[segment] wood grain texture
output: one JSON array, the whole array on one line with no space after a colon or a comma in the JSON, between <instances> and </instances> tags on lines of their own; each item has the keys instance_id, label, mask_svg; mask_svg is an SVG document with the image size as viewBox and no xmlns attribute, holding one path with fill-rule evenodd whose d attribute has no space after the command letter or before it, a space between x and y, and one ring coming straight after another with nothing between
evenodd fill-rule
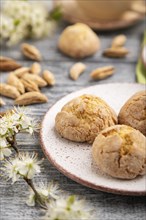
<instances>
[{"instance_id":1,"label":"wood grain texture","mask_svg":"<svg viewBox=\"0 0 146 220\"><path fill-rule=\"evenodd\" d=\"M41 120L46 111L50 107L59 99L65 95L82 88L98 84L116 82L129 82L131 83L136 81L135 76L135 67L140 49L141 35L144 29L144 23L142 23L127 30L102 33L98 33L101 39L101 48L99 52L92 57L82 60L87 66L85 73L83 73L77 81L74 81L69 78L69 69L72 65L76 61L61 54L56 48L57 40L61 31L65 26L65 24L62 25L51 39L46 39L34 42L32 43L38 47L43 55L43 60L41 63L43 69L47 69L54 73L57 84L53 87L47 87L42 89L42 92L46 94L49 99L49 103L29 106L32 110L32 115ZM58 171L45 159L44 162L44 168L41 173L35 178L35 182L42 180L43 181L47 180L48 181L54 180L58 182L61 188L67 192L65 193L81 195L86 198L96 210L96 219L99 220L144 220L146 215L145 204L145 197L135 197L115 195L90 189L74 182L63 175ZM21 180L12 186L1 177L0 178L0 220L38 220L41 218L42 214L41 210L37 207L33 208L28 207L25 203L26 198L28 195L28 186ZM102 57L102 51L111 44L113 36L120 33L125 34L128 39L126 45L130 52L126 59L111 59ZM40 159L44 156L39 143L39 138L36 136L33 138L28 135L17 135L18 143L21 151L37 151ZM98 81L92 81L89 76L92 69L106 65L114 65L116 69L116 73L112 76L104 80ZM21 54L18 46L10 49L2 48L1 53L3 56L7 56L19 60L22 65L27 66L31 65L33 61L26 60ZM3 98L7 105L1 108L1 111L13 107L13 100L7 98ZM7 77L7 73L1 73L1 81L4 82Z\"/></svg>"}]
</instances>

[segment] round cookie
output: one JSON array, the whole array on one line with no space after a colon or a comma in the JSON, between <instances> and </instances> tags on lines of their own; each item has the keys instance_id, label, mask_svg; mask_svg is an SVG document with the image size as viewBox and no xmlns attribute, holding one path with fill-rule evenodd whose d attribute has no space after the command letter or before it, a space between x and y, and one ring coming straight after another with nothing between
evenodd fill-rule
<instances>
[{"instance_id":1,"label":"round cookie","mask_svg":"<svg viewBox=\"0 0 146 220\"><path fill-rule=\"evenodd\" d=\"M93 144L92 149L92 153L93 159L96 164L100 170L113 177L124 179L132 179L139 175L143 175L146 174L146 139L144 135L139 131L134 129L134 128L124 125L115 125L104 130L97 136Z\"/></svg>"},{"instance_id":2,"label":"round cookie","mask_svg":"<svg viewBox=\"0 0 146 220\"><path fill-rule=\"evenodd\" d=\"M146 137L146 91L140 91L133 95L124 105L121 109L119 114L118 116L118 120L119 124L123 124L128 125L138 130L144 134Z\"/></svg>"},{"instance_id":3,"label":"round cookie","mask_svg":"<svg viewBox=\"0 0 146 220\"><path fill-rule=\"evenodd\" d=\"M83 58L92 55L98 50L100 46L100 42L98 36L93 32L91 28L86 25L81 23L77 23L66 28L65 29L62 33L59 39L58 46L61 51L67 55L74 58Z\"/></svg>"},{"instance_id":4,"label":"round cookie","mask_svg":"<svg viewBox=\"0 0 146 220\"><path fill-rule=\"evenodd\" d=\"M61 110L57 115L55 119L55 127L58 133L63 137L70 140L77 142L87 142L92 143L99 132L104 129L117 123L117 117L114 111L109 107L107 103L98 97L91 95L83 95L81 96L76 98L67 103Z\"/></svg>"}]
</instances>

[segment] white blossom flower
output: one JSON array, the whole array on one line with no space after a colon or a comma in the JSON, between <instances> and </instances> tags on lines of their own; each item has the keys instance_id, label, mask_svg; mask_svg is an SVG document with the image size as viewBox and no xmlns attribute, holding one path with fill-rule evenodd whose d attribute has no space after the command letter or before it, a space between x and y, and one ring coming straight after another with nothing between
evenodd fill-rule
<instances>
[{"instance_id":1,"label":"white blossom flower","mask_svg":"<svg viewBox=\"0 0 146 220\"><path fill-rule=\"evenodd\" d=\"M26 114L30 114L30 111L27 109L17 107L19 108L17 108L15 107L12 111L8 113L0 119L0 136L5 138L7 137L10 139L14 137L14 135L18 133L19 132L27 132L31 134L31 135L35 132L33 131L37 132L39 128L39 123L31 117Z\"/></svg>"},{"instance_id":2,"label":"white blossom flower","mask_svg":"<svg viewBox=\"0 0 146 220\"><path fill-rule=\"evenodd\" d=\"M16 157L9 160L5 162L3 169L3 170L8 178L8 179L12 179L12 183L16 182L20 177L26 178L27 179L31 179L33 178L35 174L40 173L40 167L41 161L38 161L37 159L37 155L35 153L31 154L27 153L21 153Z\"/></svg>"},{"instance_id":3,"label":"white blossom flower","mask_svg":"<svg viewBox=\"0 0 146 220\"><path fill-rule=\"evenodd\" d=\"M77 199L74 195L64 198L62 197L55 201L51 202L48 206L48 210L45 217L44 216L44 220L81 220L86 220L93 219L93 217L92 210L85 205L85 202L86 201Z\"/></svg>"},{"instance_id":4,"label":"white blossom flower","mask_svg":"<svg viewBox=\"0 0 146 220\"><path fill-rule=\"evenodd\" d=\"M0 160L3 160L5 156L8 157L10 156L12 152L10 148L10 146L6 139L5 138L1 138L0 136Z\"/></svg>"},{"instance_id":5,"label":"white blossom flower","mask_svg":"<svg viewBox=\"0 0 146 220\"><path fill-rule=\"evenodd\" d=\"M15 107L14 110L12 110L4 115L0 120L0 126L1 136L5 136L4 135L9 137L14 135L15 133L19 133L17 132L21 130L19 128L21 120L21 115L20 115L15 111L16 109Z\"/></svg>"},{"instance_id":6,"label":"white blossom flower","mask_svg":"<svg viewBox=\"0 0 146 220\"><path fill-rule=\"evenodd\" d=\"M14 183L21 177L19 176L21 176L19 172L19 167L21 163L21 161L16 157L12 159L6 161L3 168L2 169L4 172L6 177L7 175L8 179L11 179L13 184Z\"/></svg>"},{"instance_id":7,"label":"white blossom flower","mask_svg":"<svg viewBox=\"0 0 146 220\"><path fill-rule=\"evenodd\" d=\"M37 156L37 155L38 154L34 153L32 155L27 152L25 153L23 153L19 154L19 159L21 162L19 168L19 173L23 176L28 179L32 179L33 178L35 174L40 173L40 165L42 162L43 161L38 161Z\"/></svg>"},{"instance_id":8,"label":"white blossom flower","mask_svg":"<svg viewBox=\"0 0 146 220\"><path fill-rule=\"evenodd\" d=\"M0 119L0 133L1 137L7 134L8 130L7 123L5 120L5 117L1 118Z\"/></svg>"},{"instance_id":9,"label":"white blossom flower","mask_svg":"<svg viewBox=\"0 0 146 220\"><path fill-rule=\"evenodd\" d=\"M22 133L23 130L23 132L27 132L31 134L33 134L34 130L36 133L39 129L39 125L38 121L33 119L32 117L28 116L29 115L33 113L30 110L30 109L23 107L19 108L21 107L17 107L17 109L15 106L14 110L14 114L18 116L18 119L19 129Z\"/></svg>"},{"instance_id":10,"label":"white blossom flower","mask_svg":"<svg viewBox=\"0 0 146 220\"><path fill-rule=\"evenodd\" d=\"M26 115L28 115L32 114L32 113L31 109L23 106L24 107L21 107L17 106L19 107L14 107L13 112L18 114L20 118Z\"/></svg>"},{"instance_id":11,"label":"white blossom flower","mask_svg":"<svg viewBox=\"0 0 146 220\"><path fill-rule=\"evenodd\" d=\"M14 0L5 0L5 1L1 10L2 16L1 15L0 30L0 41L1 43L6 42L8 46L14 45L15 44L22 40L22 39L31 37L32 38L41 38L48 35L48 34L52 32L52 25L54 28L54 21L50 20L49 19L47 7L42 3L36 1L32 1L20 0L22 1Z\"/></svg>"},{"instance_id":12,"label":"white blossom flower","mask_svg":"<svg viewBox=\"0 0 146 220\"><path fill-rule=\"evenodd\" d=\"M36 190L40 196L41 199L41 203L42 201L44 205L46 203L53 199L54 200L58 199L59 197L60 192L61 194L61 190L59 190L59 188L58 184L54 184L53 182L49 183L49 184L41 182L38 186L35 187ZM35 194L31 189L29 197L26 203L27 203L28 206L34 206L36 202L36 198Z\"/></svg>"},{"instance_id":13,"label":"white blossom flower","mask_svg":"<svg viewBox=\"0 0 146 220\"><path fill-rule=\"evenodd\" d=\"M37 190L41 196L47 199L47 198L51 199L49 198L53 199L57 199L60 192L58 184L52 182L48 184L46 183L41 182L38 187Z\"/></svg>"},{"instance_id":14,"label":"white blossom flower","mask_svg":"<svg viewBox=\"0 0 146 220\"><path fill-rule=\"evenodd\" d=\"M30 133L31 135L35 132L33 131L38 132L39 128L39 123L35 120L30 117L26 116L23 116L21 119L20 124L21 128L20 126L20 131L22 131Z\"/></svg>"},{"instance_id":15,"label":"white blossom flower","mask_svg":"<svg viewBox=\"0 0 146 220\"><path fill-rule=\"evenodd\" d=\"M1 14L1 23L0 28L1 26L0 32L3 33L3 36L5 39L9 37L9 36L12 32L14 28L13 19L9 17L4 15L5 14Z\"/></svg>"}]
</instances>

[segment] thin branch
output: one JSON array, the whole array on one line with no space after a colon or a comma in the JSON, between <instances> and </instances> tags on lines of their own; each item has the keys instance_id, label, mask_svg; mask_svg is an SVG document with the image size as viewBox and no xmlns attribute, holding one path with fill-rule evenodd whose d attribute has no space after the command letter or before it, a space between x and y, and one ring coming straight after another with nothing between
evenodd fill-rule
<instances>
[{"instance_id":1,"label":"thin branch","mask_svg":"<svg viewBox=\"0 0 146 220\"><path fill-rule=\"evenodd\" d=\"M17 143L16 139L16 135L14 135L12 140L8 138L7 139L7 140L10 144L12 148L16 151L17 154L19 154L18 146Z\"/></svg>"},{"instance_id":2,"label":"thin branch","mask_svg":"<svg viewBox=\"0 0 146 220\"><path fill-rule=\"evenodd\" d=\"M32 180L24 177L23 179L24 179L29 186L33 191L36 197L36 201L43 209L47 209L46 205L45 204L42 200L41 196L40 195L35 188L34 184L33 184Z\"/></svg>"}]
</instances>

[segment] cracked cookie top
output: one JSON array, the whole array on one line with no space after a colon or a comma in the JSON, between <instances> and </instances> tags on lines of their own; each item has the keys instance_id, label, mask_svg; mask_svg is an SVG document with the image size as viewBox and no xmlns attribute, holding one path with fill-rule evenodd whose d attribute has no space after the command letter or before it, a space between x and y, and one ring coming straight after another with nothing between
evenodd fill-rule
<instances>
[{"instance_id":1,"label":"cracked cookie top","mask_svg":"<svg viewBox=\"0 0 146 220\"><path fill-rule=\"evenodd\" d=\"M119 114L118 117L119 124L123 124L128 125L140 131L146 136L146 91L140 91L131 97L124 105L121 109Z\"/></svg>"},{"instance_id":2,"label":"cracked cookie top","mask_svg":"<svg viewBox=\"0 0 146 220\"><path fill-rule=\"evenodd\" d=\"M78 142L87 142L92 143L99 132L105 128L116 124L117 122L117 117L114 111L109 107L107 103L98 97L91 95L86 95L86 94L72 100L65 105L62 109L57 115L55 121L55 127L59 134L63 137L70 140Z\"/></svg>"},{"instance_id":3,"label":"cracked cookie top","mask_svg":"<svg viewBox=\"0 0 146 220\"><path fill-rule=\"evenodd\" d=\"M102 171L113 177L125 179L132 179L139 175L143 175L146 174L146 139L144 135L139 131L129 126L123 125L115 125L104 130L97 136L93 144L92 148L92 152L93 160Z\"/></svg>"}]
</instances>

